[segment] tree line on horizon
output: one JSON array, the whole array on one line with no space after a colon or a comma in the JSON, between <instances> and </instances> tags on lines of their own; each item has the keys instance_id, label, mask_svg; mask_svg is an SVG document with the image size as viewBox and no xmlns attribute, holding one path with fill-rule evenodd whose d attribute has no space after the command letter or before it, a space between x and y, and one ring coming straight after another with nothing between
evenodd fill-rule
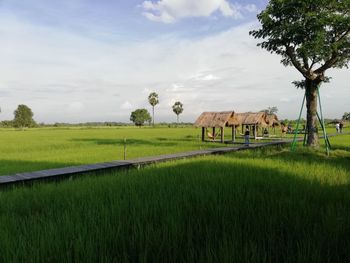
<instances>
[{"instance_id":1,"label":"tree line on horizon","mask_svg":"<svg viewBox=\"0 0 350 263\"><path fill-rule=\"evenodd\" d=\"M57 122L52 124L38 123L33 119L34 114L32 110L26 105L18 105L17 109L14 112L14 120L5 120L0 122L0 127L5 128L24 128L47 127L64 127L68 126L75 127L92 126L90 127L99 126L104 126L108 127L119 126L133 125L140 126L133 123L133 124L122 122L115 122L111 121L101 122L95 122L73 123L61 123ZM172 107L174 112L177 116L182 113L183 110L181 102L175 102ZM275 114L278 112L278 108L274 106L275 107L269 107L260 111L268 114ZM346 121L350 121L350 112L345 112L340 120ZM298 120L282 119L280 123L289 123L293 124ZM334 123L334 121L339 121L339 119L325 119L325 123ZM165 122L160 122L159 125L164 125L170 127L171 123ZM150 120L152 119L148 111L148 120L149 124L151 124ZM194 123L188 122L184 123L181 125L191 125ZM307 120L302 119L303 124ZM177 118L177 124L179 123ZM1 107L0 112L1 114Z\"/></svg>"}]
</instances>

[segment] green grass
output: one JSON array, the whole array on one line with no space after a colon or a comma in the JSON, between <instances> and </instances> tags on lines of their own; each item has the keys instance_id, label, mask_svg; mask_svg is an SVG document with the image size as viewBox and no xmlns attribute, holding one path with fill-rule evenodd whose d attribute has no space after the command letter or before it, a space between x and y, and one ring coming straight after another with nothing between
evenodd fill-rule
<instances>
[{"instance_id":1,"label":"green grass","mask_svg":"<svg viewBox=\"0 0 350 263\"><path fill-rule=\"evenodd\" d=\"M123 159L124 147L124 138L127 138L127 159L139 157L181 152L203 148L217 147L221 144L203 143L199 139L200 133L199 129L191 128L143 128L123 127L121 128L81 128L63 129L59 128L45 129L12 130L4 129L0 130L0 143L1 147L0 156L0 175L39 170L60 167L102 162Z\"/></svg>"},{"instance_id":2,"label":"green grass","mask_svg":"<svg viewBox=\"0 0 350 263\"><path fill-rule=\"evenodd\" d=\"M200 129L196 129L192 127L178 128L169 128L165 127L149 128L119 127L121 128L53 128L29 129L24 131L8 129L0 129L0 175L62 167L124 159L123 158L123 146L124 138L127 138L127 159L139 157L174 153L223 146L218 143L202 143L200 140ZM226 139L230 139L231 135L230 129L226 129L225 134ZM333 128L328 130L332 132ZM289 134L286 138L291 137Z\"/></svg>"},{"instance_id":3,"label":"green grass","mask_svg":"<svg viewBox=\"0 0 350 263\"><path fill-rule=\"evenodd\" d=\"M350 262L350 135L330 139L334 149L329 158L321 151L316 153L303 149L293 153L286 149L269 149L198 158L160 164L137 170L120 171L97 176L87 176L74 180L57 183L37 184L30 187L18 187L0 192L0 262L192 262Z\"/></svg>"}]
</instances>

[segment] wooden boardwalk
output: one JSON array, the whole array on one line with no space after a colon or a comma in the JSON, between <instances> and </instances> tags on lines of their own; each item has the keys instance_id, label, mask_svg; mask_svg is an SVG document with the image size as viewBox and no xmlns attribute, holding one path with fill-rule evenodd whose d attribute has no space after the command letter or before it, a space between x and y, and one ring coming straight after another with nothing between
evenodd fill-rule
<instances>
[{"instance_id":1,"label":"wooden boardwalk","mask_svg":"<svg viewBox=\"0 0 350 263\"><path fill-rule=\"evenodd\" d=\"M149 164L193 157L217 154L222 154L230 152L262 148L268 146L273 146L289 144L293 140L282 140L284 141L279 141L260 143L252 143L249 147L242 145L216 148L179 153L157 156L145 157L123 161L116 161L93 164L61 168L14 174L15 175L8 175L0 176L0 186L5 186L28 183L38 181L57 180L81 174L108 170L123 169L134 167L138 167ZM337 134L329 135L329 137L336 136ZM304 139L298 139L298 141L302 141ZM342 133L346 135L350 133Z\"/></svg>"}]
</instances>

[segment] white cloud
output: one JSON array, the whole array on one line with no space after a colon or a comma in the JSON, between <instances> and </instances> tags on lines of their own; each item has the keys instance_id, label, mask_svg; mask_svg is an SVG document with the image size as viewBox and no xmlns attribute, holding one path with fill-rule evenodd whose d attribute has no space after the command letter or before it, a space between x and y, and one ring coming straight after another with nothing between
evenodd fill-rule
<instances>
[{"instance_id":1,"label":"white cloud","mask_svg":"<svg viewBox=\"0 0 350 263\"><path fill-rule=\"evenodd\" d=\"M54 28L36 26L12 17L0 16L0 93L1 119L12 119L15 108L21 103L29 105L34 112L37 122L129 121L130 111L129 103L135 108L151 108L146 98L150 92L155 91L160 95L160 104L156 106L156 121L171 121L174 117L171 106L176 99L184 103L183 121L193 121L203 111L217 110L256 111L271 106L278 106L280 118L296 118L300 108L303 92L294 88L291 82L301 78L296 70L291 67L285 68L280 63L280 58L256 47L256 41L247 33L258 24L245 24L221 33L196 39L180 39L176 37L162 37L140 42L131 42L126 45L118 45L114 42L102 42L95 39L79 36ZM350 94L348 87L350 77L348 70L332 70L327 73L333 77L331 83L324 85L321 91L323 107L325 117L334 118L348 111ZM281 98L291 99L289 104Z\"/></svg>"},{"instance_id":2,"label":"white cloud","mask_svg":"<svg viewBox=\"0 0 350 263\"><path fill-rule=\"evenodd\" d=\"M242 17L241 11L255 12L255 5L251 4L247 5L244 7L240 5L236 4L232 4L227 0L161 0L153 1L147 0L142 3L142 7L144 11L143 15L150 20L158 22L168 23L172 23L180 19L188 17L208 17L217 11L221 13L223 16L228 17L238 18Z\"/></svg>"},{"instance_id":3,"label":"white cloud","mask_svg":"<svg viewBox=\"0 0 350 263\"><path fill-rule=\"evenodd\" d=\"M79 113L83 111L85 107L83 103L78 101L77 101L70 103L68 106L68 111L72 113Z\"/></svg>"},{"instance_id":4,"label":"white cloud","mask_svg":"<svg viewBox=\"0 0 350 263\"><path fill-rule=\"evenodd\" d=\"M244 6L244 9L248 11L249 12L254 13L258 12L258 10L255 4L248 4Z\"/></svg>"},{"instance_id":5,"label":"white cloud","mask_svg":"<svg viewBox=\"0 0 350 263\"><path fill-rule=\"evenodd\" d=\"M289 102L292 100L289 98L282 97L281 99L280 97L280 102Z\"/></svg>"},{"instance_id":6,"label":"white cloud","mask_svg":"<svg viewBox=\"0 0 350 263\"><path fill-rule=\"evenodd\" d=\"M204 75L201 73L194 77L195 80L204 81L209 81L218 80L221 78L217 76L212 74L208 74Z\"/></svg>"},{"instance_id":7,"label":"white cloud","mask_svg":"<svg viewBox=\"0 0 350 263\"><path fill-rule=\"evenodd\" d=\"M127 110L129 110L133 108L133 106L129 101L125 101L120 107L120 109Z\"/></svg>"}]
</instances>

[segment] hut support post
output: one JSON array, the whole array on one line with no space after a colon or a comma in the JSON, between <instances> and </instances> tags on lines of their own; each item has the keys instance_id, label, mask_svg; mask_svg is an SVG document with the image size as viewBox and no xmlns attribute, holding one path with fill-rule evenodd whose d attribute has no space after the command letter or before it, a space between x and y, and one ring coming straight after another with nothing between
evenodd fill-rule
<instances>
[{"instance_id":1,"label":"hut support post","mask_svg":"<svg viewBox=\"0 0 350 263\"><path fill-rule=\"evenodd\" d=\"M224 141L224 127L221 127L221 143L225 142Z\"/></svg>"},{"instance_id":2,"label":"hut support post","mask_svg":"<svg viewBox=\"0 0 350 263\"><path fill-rule=\"evenodd\" d=\"M255 141L257 138L257 127L258 126L254 125L254 133Z\"/></svg>"},{"instance_id":3,"label":"hut support post","mask_svg":"<svg viewBox=\"0 0 350 263\"><path fill-rule=\"evenodd\" d=\"M205 129L206 128L202 127L202 143L205 139Z\"/></svg>"},{"instance_id":4,"label":"hut support post","mask_svg":"<svg viewBox=\"0 0 350 263\"><path fill-rule=\"evenodd\" d=\"M215 135L215 130L216 130L214 126L212 129L213 140L215 140L216 134Z\"/></svg>"},{"instance_id":5,"label":"hut support post","mask_svg":"<svg viewBox=\"0 0 350 263\"><path fill-rule=\"evenodd\" d=\"M235 142L236 137L235 139L236 135L235 137L236 133L235 135L236 131L235 130L235 125L233 125L232 128L232 142Z\"/></svg>"}]
</instances>

